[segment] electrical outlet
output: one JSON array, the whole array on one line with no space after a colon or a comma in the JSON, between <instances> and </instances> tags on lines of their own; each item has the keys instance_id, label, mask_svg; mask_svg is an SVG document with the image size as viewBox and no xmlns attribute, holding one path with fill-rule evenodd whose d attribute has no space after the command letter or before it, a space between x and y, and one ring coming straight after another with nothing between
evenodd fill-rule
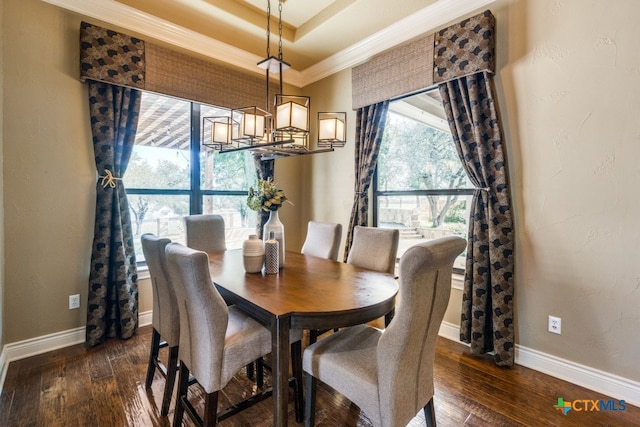
<instances>
[{"instance_id":1,"label":"electrical outlet","mask_svg":"<svg viewBox=\"0 0 640 427\"><path fill-rule=\"evenodd\" d=\"M561 318L553 316L549 316L548 321L548 331L551 333L557 334L561 335Z\"/></svg>"},{"instance_id":2,"label":"electrical outlet","mask_svg":"<svg viewBox=\"0 0 640 427\"><path fill-rule=\"evenodd\" d=\"M78 294L74 294L76 295L70 295L69 298L69 309L76 309L80 308L80 295Z\"/></svg>"}]
</instances>

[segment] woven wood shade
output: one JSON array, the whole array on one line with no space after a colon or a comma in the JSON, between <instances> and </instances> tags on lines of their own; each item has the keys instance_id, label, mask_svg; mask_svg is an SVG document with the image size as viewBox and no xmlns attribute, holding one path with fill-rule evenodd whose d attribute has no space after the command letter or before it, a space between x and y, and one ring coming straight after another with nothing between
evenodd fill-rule
<instances>
[{"instance_id":1,"label":"woven wood shade","mask_svg":"<svg viewBox=\"0 0 640 427\"><path fill-rule=\"evenodd\" d=\"M219 64L178 52L111 30L83 22L80 31L80 63L80 81L96 80L117 85L130 87L211 105L229 108L235 108L253 105L266 108L266 82L264 77L241 72ZM279 89L279 85L272 81L270 85L270 93L275 95Z\"/></svg>"},{"instance_id":2,"label":"woven wood shade","mask_svg":"<svg viewBox=\"0 0 640 427\"><path fill-rule=\"evenodd\" d=\"M426 88L433 85L433 51L434 35L432 34L424 38L382 54L361 65L352 68L352 106L354 110Z\"/></svg>"},{"instance_id":3,"label":"woven wood shade","mask_svg":"<svg viewBox=\"0 0 640 427\"><path fill-rule=\"evenodd\" d=\"M479 14L409 44L390 50L375 57L369 61L352 69L352 108L356 110L363 107L426 89L434 85L483 71L495 72L495 19L489 10Z\"/></svg>"}]
</instances>

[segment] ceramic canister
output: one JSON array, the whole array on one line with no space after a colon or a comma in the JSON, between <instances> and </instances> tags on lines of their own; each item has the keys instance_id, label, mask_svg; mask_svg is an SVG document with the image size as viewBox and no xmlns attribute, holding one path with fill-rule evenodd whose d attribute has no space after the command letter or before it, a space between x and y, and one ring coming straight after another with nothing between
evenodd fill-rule
<instances>
[{"instance_id":1,"label":"ceramic canister","mask_svg":"<svg viewBox=\"0 0 640 427\"><path fill-rule=\"evenodd\" d=\"M248 239L243 242L242 251L243 249L243 261L245 270L249 273L258 273L262 270L264 262L264 254L265 254L263 242L257 235L250 235Z\"/></svg>"},{"instance_id":2,"label":"ceramic canister","mask_svg":"<svg viewBox=\"0 0 640 427\"><path fill-rule=\"evenodd\" d=\"M277 274L279 271L279 243L274 237L274 233L273 230L270 234L269 239L264 243L266 272L268 274Z\"/></svg>"}]
</instances>

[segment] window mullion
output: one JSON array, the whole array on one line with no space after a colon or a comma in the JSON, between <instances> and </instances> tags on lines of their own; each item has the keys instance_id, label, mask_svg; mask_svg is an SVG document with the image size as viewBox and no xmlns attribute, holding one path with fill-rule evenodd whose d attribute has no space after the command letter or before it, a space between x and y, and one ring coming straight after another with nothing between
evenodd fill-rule
<instances>
[{"instance_id":1,"label":"window mullion","mask_svg":"<svg viewBox=\"0 0 640 427\"><path fill-rule=\"evenodd\" d=\"M200 177L201 164L200 147L201 147L200 142L201 124L200 117L200 104L192 102L191 105L191 115L190 154L191 165L190 172L190 186L191 190L190 205L190 214L201 214L203 210Z\"/></svg>"},{"instance_id":2,"label":"window mullion","mask_svg":"<svg viewBox=\"0 0 640 427\"><path fill-rule=\"evenodd\" d=\"M377 227L378 225L378 199L379 195L378 190L378 169L376 164L373 176L373 200L372 215L373 225Z\"/></svg>"}]
</instances>

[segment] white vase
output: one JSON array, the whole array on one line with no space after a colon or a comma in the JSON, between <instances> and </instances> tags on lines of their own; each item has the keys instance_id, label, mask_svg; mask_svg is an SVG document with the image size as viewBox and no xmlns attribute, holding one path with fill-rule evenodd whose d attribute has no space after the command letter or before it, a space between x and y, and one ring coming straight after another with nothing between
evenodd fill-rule
<instances>
[{"instance_id":1,"label":"white vase","mask_svg":"<svg viewBox=\"0 0 640 427\"><path fill-rule=\"evenodd\" d=\"M249 235L249 239L244 241L242 246L244 267L248 273L257 273L261 272L264 262L264 257L265 253L263 241L259 239L257 235Z\"/></svg>"},{"instance_id":2,"label":"white vase","mask_svg":"<svg viewBox=\"0 0 640 427\"><path fill-rule=\"evenodd\" d=\"M273 231L275 239L279 244L279 265L281 269L284 265L285 261L285 238L284 227L281 221L279 220L278 211L270 211L270 215L268 221L264 224L263 231L263 239L265 242L268 240L270 232Z\"/></svg>"}]
</instances>

